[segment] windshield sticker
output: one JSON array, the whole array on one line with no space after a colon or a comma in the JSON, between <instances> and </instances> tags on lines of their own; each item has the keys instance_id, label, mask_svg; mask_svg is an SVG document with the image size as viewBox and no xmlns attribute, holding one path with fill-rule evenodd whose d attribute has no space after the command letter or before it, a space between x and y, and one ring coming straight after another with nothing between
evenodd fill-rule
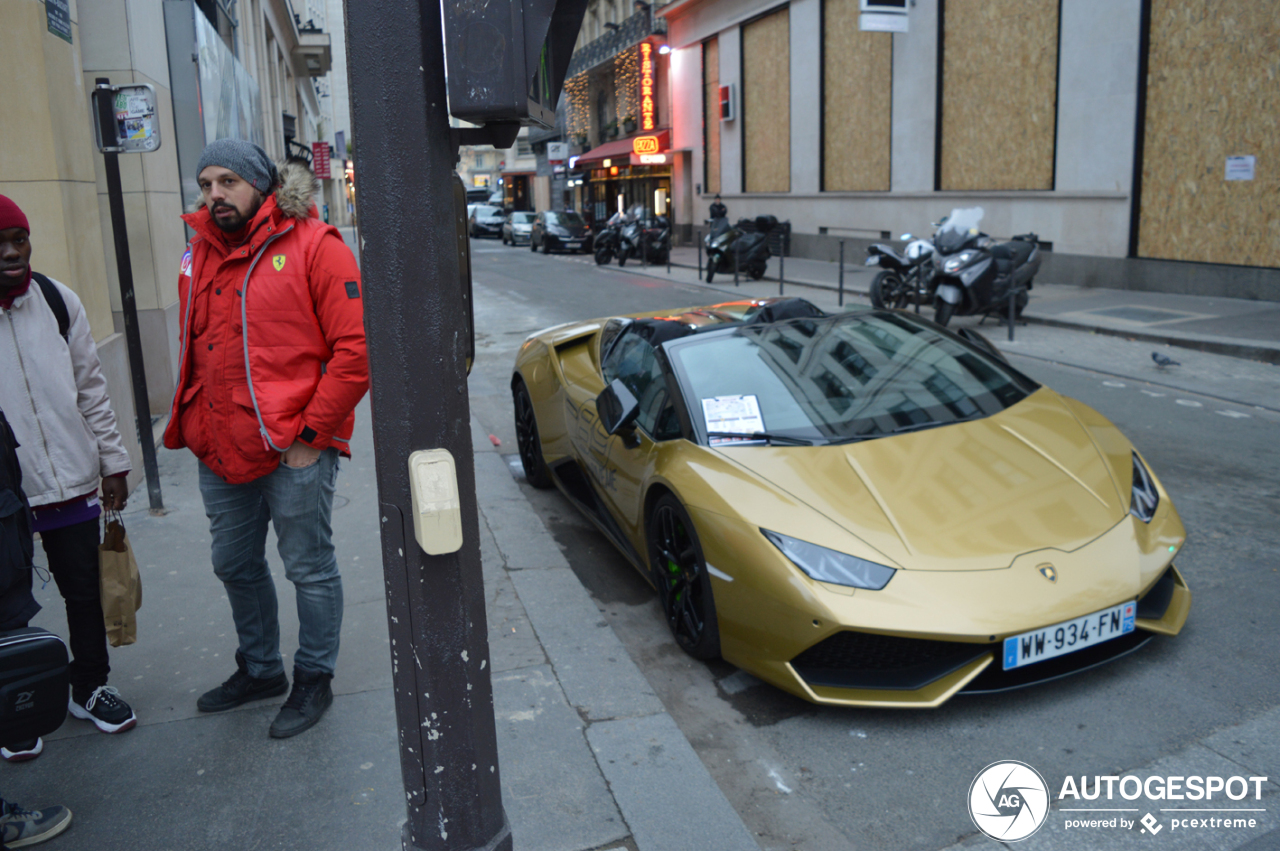
<instances>
[{"instance_id":1,"label":"windshield sticker","mask_svg":"<svg viewBox=\"0 0 1280 851\"><path fill-rule=\"evenodd\" d=\"M704 398L701 401L707 432L726 432L747 435L765 431L757 395L735 395ZM735 438L713 437L709 439L711 445L739 442L750 438Z\"/></svg>"}]
</instances>

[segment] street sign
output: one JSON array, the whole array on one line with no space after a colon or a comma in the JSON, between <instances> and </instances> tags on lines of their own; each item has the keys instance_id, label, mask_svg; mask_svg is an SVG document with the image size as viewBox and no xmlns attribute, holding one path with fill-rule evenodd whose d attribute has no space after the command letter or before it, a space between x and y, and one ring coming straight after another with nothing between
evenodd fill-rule
<instances>
[{"instance_id":1,"label":"street sign","mask_svg":"<svg viewBox=\"0 0 1280 851\"><path fill-rule=\"evenodd\" d=\"M569 156L569 144L564 142L549 142L547 145L547 155L549 164L553 165L559 165L565 163Z\"/></svg>"},{"instance_id":2,"label":"street sign","mask_svg":"<svg viewBox=\"0 0 1280 851\"><path fill-rule=\"evenodd\" d=\"M330 152L328 143L321 141L312 142L313 164L313 173L319 179L331 179L330 162Z\"/></svg>"},{"instance_id":3,"label":"street sign","mask_svg":"<svg viewBox=\"0 0 1280 851\"><path fill-rule=\"evenodd\" d=\"M159 149L161 142L155 88L149 84L119 86L99 86L93 90L96 143L101 153L148 153ZM103 98L109 100L106 110L97 105Z\"/></svg>"},{"instance_id":4,"label":"street sign","mask_svg":"<svg viewBox=\"0 0 1280 851\"><path fill-rule=\"evenodd\" d=\"M47 31L72 44L72 35L69 0L46 0Z\"/></svg>"}]
</instances>

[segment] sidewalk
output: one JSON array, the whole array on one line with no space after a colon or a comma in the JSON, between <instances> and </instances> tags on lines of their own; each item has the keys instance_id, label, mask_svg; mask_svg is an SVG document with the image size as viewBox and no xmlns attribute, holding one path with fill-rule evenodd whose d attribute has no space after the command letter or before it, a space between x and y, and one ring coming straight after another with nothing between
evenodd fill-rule
<instances>
[{"instance_id":1,"label":"sidewalk","mask_svg":"<svg viewBox=\"0 0 1280 851\"><path fill-rule=\"evenodd\" d=\"M146 587L136 645L112 649L112 681L140 718L136 730L110 737L73 718L46 740L45 754L29 764L0 765L0 794L30 807L59 802L74 811L72 828L47 846L53 851L219 851L229 848L328 851L399 849L405 814L393 700L368 400L358 407L353 459L342 464L332 520L347 600L333 706L319 726L291 740L270 740L266 731L283 698L262 701L214 716L197 712L194 700L234 671L235 635L223 589L208 564L209 536L191 454L159 450L166 516L149 516L144 490L134 492L125 520ZM491 663L504 803L517 850L586 851L592 849L758 851L758 846L583 588L486 434L473 427ZM279 588L283 650L288 670L298 631L292 592L270 539L267 554ZM66 635L63 605L53 585L39 589L36 597L45 608L32 623ZM697 820L670 818L673 811L698 813Z\"/></svg>"},{"instance_id":2,"label":"sidewalk","mask_svg":"<svg viewBox=\"0 0 1280 851\"><path fill-rule=\"evenodd\" d=\"M1037 279L1023 317L1030 324L1041 324L1280 364L1280 303L1085 287ZM785 259L785 294L806 297L828 310L836 306L840 272L839 263L790 257ZM866 306L870 282L880 268L862 266L863 256L846 255L844 272L845 306ZM698 283L696 247L679 247L672 250L671 277L687 283ZM757 297L778 294L779 257L770 258L766 278L756 283L741 275L738 292ZM642 268L632 262L625 270L666 278L666 266ZM717 275L713 282L720 289L733 289L732 276ZM1004 340L1006 331L988 319L989 335ZM961 324L978 323L977 317L963 317L952 321ZM921 306L921 312L932 317L932 306Z\"/></svg>"}]
</instances>

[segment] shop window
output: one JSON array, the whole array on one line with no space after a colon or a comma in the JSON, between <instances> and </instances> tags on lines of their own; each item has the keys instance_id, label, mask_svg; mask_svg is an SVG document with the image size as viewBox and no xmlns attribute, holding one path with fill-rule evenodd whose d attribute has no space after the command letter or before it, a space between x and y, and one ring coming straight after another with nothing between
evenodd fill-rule
<instances>
[{"instance_id":1,"label":"shop window","mask_svg":"<svg viewBox=\"0 0 1280 851\"><path fill-rule=\"evenodd\" d=\"M942 190L1048 190L1053 189L1056 123L1059 0L939 0L940 32L942 37L940 143L935 187Z\"/></svg>"},{"instance_id":2,"label":"shop window","mask_svg":"<svg viewBox=\"0 0 1280 851\"><path fill-rule=\"evenodd\" d=\"M860 0L823 0L823 65L822 188L827 191L889 191L890 184L891 118L893 37L891 33L860 31Z\"/></svg>"},{"instance_id":3,"label":"shop window","mask_svg":"<svg viewBox=\"0 0 1280 851\"><path fill-rule=\"evenodd\" d=\"M703 102L704 156L704 180L705 194L713 195L721 192L720 160L721 138L721 124L719 116L719 60L718 39L713 38L703 43L703 77L704 83Z\"/></svg>"},{"instance_id":4,"label":"shop window","mask_svg":"<svg viewBox=\"0 0 1280 851\"><path fill-rule=\"evenodd\" d=\"M748 192L790 192L790 51L789 8L784 8L743 26L741 30L742 80L740 130L742 137L744 190Z\"/></svg>"}]
</instances>

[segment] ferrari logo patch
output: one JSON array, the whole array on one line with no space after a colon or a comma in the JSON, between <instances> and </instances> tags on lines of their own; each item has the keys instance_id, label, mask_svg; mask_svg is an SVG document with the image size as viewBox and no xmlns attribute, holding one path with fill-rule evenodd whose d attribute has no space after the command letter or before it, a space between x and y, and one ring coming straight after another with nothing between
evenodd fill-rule
<instances>
[{"instance_id":1,"label":"ferrari logo patch","mask_svg":"<svg viewBox=\"0 0 1280 851\"><path fill-rule=\"evenodd\" d=\"M1047 579L1051 582L1056 583L1058 577L1057 572L1054 566L1050 564L1043 564L1038 567L1039 572Z\"/></svg>"},{"instance_id":2,"label":"ferrari logo patch","mask_svg":"<svg viewBox=\"0 0 1280 851\"><path fill-rule=\"evenodd\" d=\"M282 254L273 256L272 261L274 267L276 271L280 271L284 268L286 261L286 256Z\"/></svg>"}]
</instances>

